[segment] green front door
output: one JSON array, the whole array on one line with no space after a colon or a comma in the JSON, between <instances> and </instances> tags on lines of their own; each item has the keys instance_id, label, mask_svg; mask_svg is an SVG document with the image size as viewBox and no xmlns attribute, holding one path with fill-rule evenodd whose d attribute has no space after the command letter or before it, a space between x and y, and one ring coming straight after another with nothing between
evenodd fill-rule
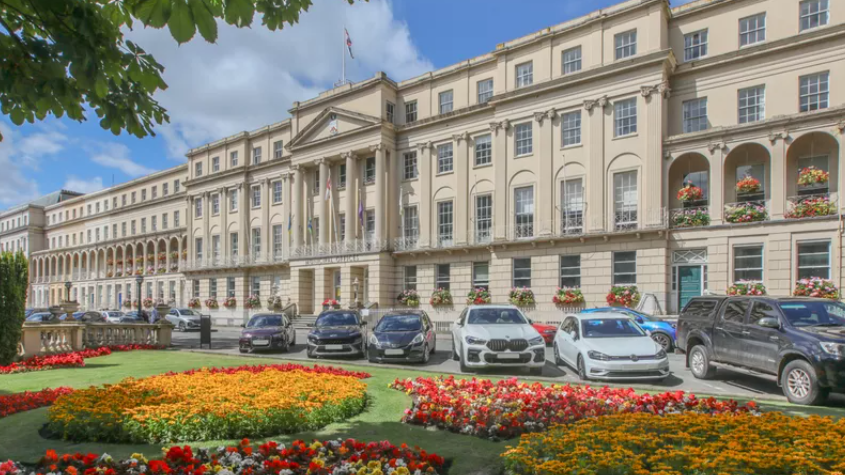
<instances>
[{"instance_id":1,"label":"green front door","mask_svg":"<svg viewBox=\"0 0 845 475\"><path fill-rule=\"evenodd\" d=\"M679 285L679 312L685 306L690 299L701 295L702 281L702 270L701 266L680 266L678 271Z\"/></svg>"}]
</instances>

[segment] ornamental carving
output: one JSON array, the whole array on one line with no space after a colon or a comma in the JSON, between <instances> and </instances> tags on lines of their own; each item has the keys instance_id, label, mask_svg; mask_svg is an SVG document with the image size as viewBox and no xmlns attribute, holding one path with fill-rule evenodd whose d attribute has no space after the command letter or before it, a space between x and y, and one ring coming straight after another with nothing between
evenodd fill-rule
<instances>
[{"instance_id":1,"label":"ornamental carving","mask_svg":"<svg viewBox=\"0 0 845 475\"><path fill-rule=\"evenodd\" d=\"M381 151L384 149L384 144L380 143L376 144L374 144L369 146L369 150L372 152Z\"/></svg>"},{"instance_id":2,"label":"ornamental carving","mask_svg":"<svg viewBox=\"0 0 845 475\"><path fill-rule=\"evenodd\" d=\"M462 133L453 135L452 138L458 143L459 143L463 140L469 141L469 134L468 132L464 132Z\"/></svg>"},{"instance_id":3,"label":"ornamental carving","mask_svg":"<svg viewBox=\"0 0 845 475\"><path fill-rule=\"evenodd\" d=\"M715 142L714 143L710 143L707 147L710 153L712 154L717 150L724 150L728 149L726 143L722 142Z\"/></svg>"},{"instance_id":4,"label":"ornamental carving","mask_svg":"<svg viewBox=\"0 0 845 475\"><path fill-rule=\"evenodd\" d=\"M768 135L768 139L773 146L776 143L778 139L786 141L785 140L789 139L789 132L785 130L778 132L770 132Z\"/></svg>"}]
</instances>

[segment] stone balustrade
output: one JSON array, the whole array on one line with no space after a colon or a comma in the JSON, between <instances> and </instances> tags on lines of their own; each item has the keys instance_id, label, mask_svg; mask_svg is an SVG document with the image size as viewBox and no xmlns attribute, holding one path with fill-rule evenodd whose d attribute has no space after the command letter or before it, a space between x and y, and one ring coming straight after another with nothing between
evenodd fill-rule
<instances>
[{"instance_id":1,"label":"stone balustrade","mask_svg":"<svg viewBox=\"0 0 845 475\"><path fill-rule=\"evenodd\" d=\"M53 354L112 345L145 344L162 346L166 347L171 345L171 341L173 325L165 322L152 324L142 323L102 323L59 322L55 323L24 323L19 350L19 357L26 357Z\"/></svg>"}]
</instances>

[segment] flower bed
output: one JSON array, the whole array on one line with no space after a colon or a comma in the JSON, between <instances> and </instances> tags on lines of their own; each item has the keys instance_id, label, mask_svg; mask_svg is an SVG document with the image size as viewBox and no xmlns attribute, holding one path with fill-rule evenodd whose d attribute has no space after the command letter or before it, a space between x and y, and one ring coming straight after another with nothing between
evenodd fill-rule
<instances>
[{"instance_id":1,"label":"flower bed","mask_svg":"<svg viewBox=\"0 0 845 475\"><path fill-rule=\"evenodd\" d=\"M582 291L578 288L564 288L558 287L556 292L552 300L557 305L572 305L583 304L585 301Z\"/></svg>"},{"instance_id":2,"label":"flower bed","mask_svg":"<svg viewBox=\"0 0 845 475\"><path fill-rule=\"evenodd\" d=\"M707 414L757 412L753 403L741 407L735 401L717 401L712 398L699 400L693 395L679 391L652 395L635 393L633 389L595 388L584 386L557 385L545 386L539 383L521 383L515 378L494 382L487 380L456 380L454 376L395 380L391 387L414 396L414 402L403 418L404 423L436 427L459 433L494 439L508 439L524 433L543 431L555 424L573 423L582 419L620 413L637 413L660 414L693 412Z\"/></svg>"},{"instance_id":3,"label":"flower bed","mask_svg":"<svg viewBox=\"0 0 845 475\"><path fill-rule=\"evenodd\" d=\"M725 211L725 220L730 223L742 223L763 221L768 219L768 213L766 207L764 206L751 203L741 203L741 204L726 206Z\"/></svg>"},{"instance_id":4,"label":"flower bed","mask_svg":"<svg viewBox=\"0 0 845 475\"><path fill-rule=\"evenodd\" d=\"M367 443L353 439L305 442L298 439L289 446L272 441L253 447L248 439L244 439L236 446L207 449L174 446L164 450L162 459L148 460L140 454L134 454L132 458L125 460L117 460L105 454L59 454L52 450L47 451L34 472L10 461L0 465L0 474L19 475L67 474L146 475L201 475L205 473L256 475L303 475L307 474L366 475L402 475L421 474L436 475L443 472L444 458L434 453L429 453L417 447L411 448L404 444L397 447L387 441Z\"/></svg>"},{"instance_id":5,"label":"flower bed","mask_svg":"<svg viewBox=\"0 0 845 475\"><path fill-rule=\"evenodd\" d=\"M84 367L84 359L108 355L114 352L118 352L138 350L153 350L164 349L160 346L141 344L130 344L128 345L113 345L87 349L78 351L39 356L33 356L6 366L0 366L0 374L4 374L25 372L46 370L59 368Z\"/></svg>"},{"instance_id":6,"label":"flower bed","mask_svg":"<svg viewBox=\"0 0 845 475\"><path fill-rule=\"evenodd\" d=\"M153 443L240 438L318 429L330 423L345 420L363 411L366 397L366 384L340 370L320 372L302 369L300 365L277 365L264 367L209 370L204 369L175 374L171 373L140 379L128 378L117 384L79 390L59 398L50 409L48 429L63 439L78 441L130 442Z\"/></svg>"},{"instance_id":7,"label":"flower bed","mask_svg":"<svg viewBox=\"0 0 845 475\"><path fill-rule=\"evenodd\" d=\"M607 303L612 306L619 306L632 307L636 306L642 296L635 285L624 285L622 286L613 286L606 297Z\"/></svg>"},{"instance_id":8,"label":"flower bed","mask_svg":"<svg viewBox=\"0 0 845 475\"><path fill-rule=\"evenodd\" d=\"M643 414L625 414L594 419L567 426L558 426L545 433L528 435L522 438L517 447L510 448L502 454L507 473L552 475L577 473L626 475L661 473L710 475L729 474L783 475L802 474L842 474L845 449L845 420L819 417L790 417L780 413L768 413L761 416L684 414L664 417L653 417Z\"/></svg>"},{"instance_id":9,"label":"flower bed","mask_svg":"<svg viewBox=\"0 0 845 475\"><path fill-rule=\"evenodd\" d=\"M767 294L765 285L763 283L754 281L741 281L736 282L727 289L727 295L738 295L742 296L747 295L754 295L758 296Z\"/></svg>"},{"instance_id":10,"label":"flower bed","mask_svg":"<svg viewBox=\"0 0 845 475\"><path fill-rule=\"evenodd\" d=\"M410 289L409 290L405 290L397 296L397 300L400 304L412 307L418 307L420 303L420 298L419 294L416 290Z\"/></svg>"},{"instance_id":11,"label":"flower bed","mask_svg":"<svg viewBox=\"0 0 845 475\"><path fill-rule=\"evenodd\" d=\"M475 288L467 294L466 304L470 305L474 304L478 305L483 304L487 304L491 303L491 295L488 289L480 288Z\"/></svg>"},{"instance_id":12,"label":"flower bed","mask_svg":"<svg viewBox=\"0 0 845 475\"><path fill-rule=\"evenodd\" d=\"M509 293L509 300L513 305L520 306L527 306L534 305L536 302L534 294L532 290L526 287L521 288L512 288Z\"/></svg>"},{"instance_id":13,"label":"flower bed","mask_svg":"<svg viewBox=\"0 0 845 475\"><path fill-rule=\"evenodd\" d=\"M839 290L833 281L816 277L812 277L807 279L802 279L796 282L796 286L793 292L793 296L801 296L832 299L836 301L839 297Z\"/></svg>"},{"instance_id":14,"label":"flower bed","mask_svg":"<svg viewBox=\"0 0 845 475\"><path fill-rule=\"evenodd\" d=\"M434 290L430 298L430 305L435 306L444 306L453 304L453 299L450 291L446 289L439 288Z\"/></svg>"},{"instance_id":15,"label":"flower bed","mask_svg":"<svg viewBox=\"0 0 845 475\"><path fill-rule=\"evenodd\" d=\"M27 392L5 395L0 395L0 418L8 416L17 413L51 405L59 396L70 393L74 389L67 387L60 387L56 388L49 388L34 392Z\"/></svg>"}]
</instances>

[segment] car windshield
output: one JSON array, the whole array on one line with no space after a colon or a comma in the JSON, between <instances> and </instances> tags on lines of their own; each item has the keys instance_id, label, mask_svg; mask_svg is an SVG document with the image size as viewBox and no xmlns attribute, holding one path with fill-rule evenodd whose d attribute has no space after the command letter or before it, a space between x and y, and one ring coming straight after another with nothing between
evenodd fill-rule
<instances>
[{"instance_id":1,"label":"car windshield","mask_svg":"<svg viewBox=\"0 0 845 475\"><path fill-rule=\"evenodd\" d=\"M251 318L247 324L247 328L274 327L278 327L283 325L283 319L282 315L256 315Z\"/></svg>"},{"instance_id":2,"label":"car windshield","mask_svg":"<svg viewBox=\"0 0 845 475\"><path fill-rule=\"evenodd\" d=\"M527 320L518 310L509 308L501 309L489 308L491 309L475 309L471 310L468 319L468 324L486 325L497 324L527 324Z\"/></svg>"},{"instance_id":3,"label":"car windshield","mask_svg":"<svg viewBox=\"0 0 845 475\"><path fill-rule=\"evenodd\" d=\"M179 309L178 311L180 315L185 316L199 316L201 315L197 312L191 309Z\"/></svg>"},{"instance_id":4,"label":"car windshield","mask_svg":"<svg viewBox=\"0 0 845 475\"><path fill-rule=\"evenodd\" d=\"M122 316L122 313L118 312L107 312L108 316L111 317L118 317Z\"/></svg>"},{"instance_id":5,"label":"car windshield","mask_svg":"<svg viewBox=\"0 0 845 475\"><path fill-rule=\"evenodd\" d=\"M355 314L351 313L329 313L320 316L315 323L316 327L350 326L355 326L359 324Z\"/></svg>"},{"instance_id":6,"label":"car windshield","mask_svg":"<svg viewBox=\"0 0 845 475\"><path fill-rule=\"evenodd\" d=\"M396 315L394 316L386 316L379 322L374 331L379 332L399 332L420 331L422 327L421 317L417 315Z\"/></svg>"},{"instance_id":7,"label":"car windshield","mask_svg":"<svg viewBox=\"0 0 845 475\"><path fill-rule=\"evenodd\" d=\"M845 305L839 302L813 301L791 301L789 302L781 302L780 306L785 316L792 326L796 327L819 326L845 326Z\"/></svg>"},{"instance_id":8,"label":"car windshield","mask_svg":"<svg viewBox=\"0 0 845 475\"><path fill-rule=\"evenodd\" d=\"M603 318L599 319L586 319L581 321L584 338L611 338L628 337L645 336L645 332L634 322L628 318Z\"/></svg>"}]
</instances>

